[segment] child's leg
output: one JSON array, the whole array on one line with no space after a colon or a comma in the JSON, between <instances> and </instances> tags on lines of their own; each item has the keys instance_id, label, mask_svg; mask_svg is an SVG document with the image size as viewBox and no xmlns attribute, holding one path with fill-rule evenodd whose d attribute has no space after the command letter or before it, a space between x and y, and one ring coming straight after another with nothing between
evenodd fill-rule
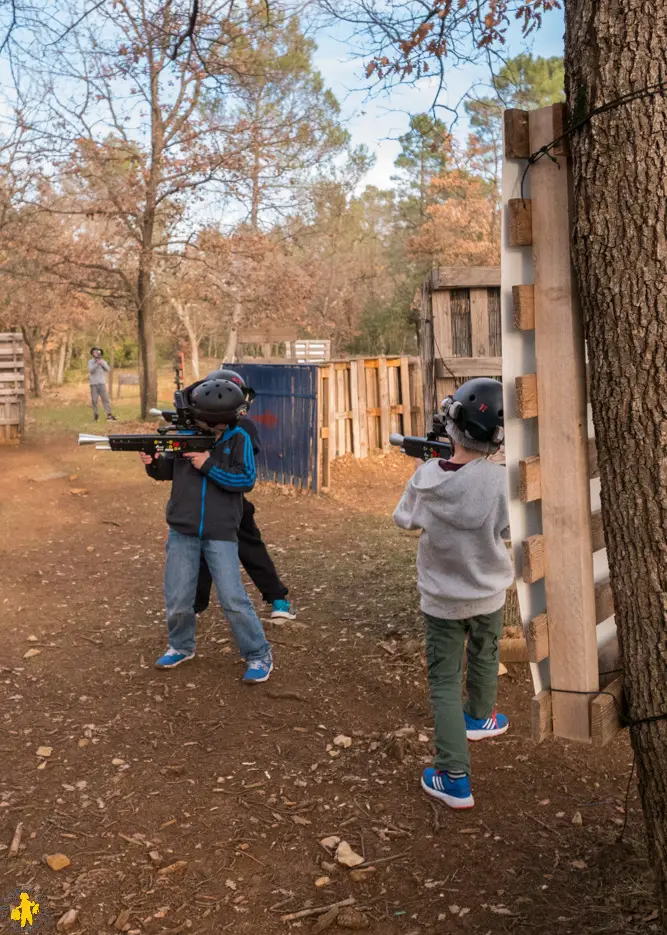
<instances>
[{"instance_id":1,"label":"child's leg","mask_svg":"<svg viewBox=\"0 0 667 935\"><path fill-rule=\"evenodd\" d=\"M194 610L195 614L200 614L208 608L210 601L210 596L212 585L212 578L204 557L202 553L201 557L199 573L197 583L196 594L194 604Z\"/></svg>"},{"instance_id":2,"label":"child's leg","mask_svg":"<svg viewBox=\"0 0 667 935\"><path fill-rule=\"evenodd\" d=\"M261 537L261 533L256 524L254 517L255 509L253 504L244 497L243 502L243 513L238 535L239 539L238 544L239 558L245 570L261 594L264 601L271 604L275 601L284 599L287 594L288 590L279 578L274 564Z\"/></svg>"},{"instance_id":3,"label":"child's leg","mask_svg":"<svg viewBox=\"0 0 667 935\"><path fill-rule=\"evenodd\" d=\"M465 708L466 713L476 720L483 720L491 717L494 711L497 697L499 652L498 643L503 631L504 607L493 614L478 616L470 621L470 634L468 644L467 702Z\"/></svg>"},{"instance_id":4,"label":"child's leg","mask_svg":"<svg viewBox=\"0 0 667 935\"><path fill-rule=\"evenodd\" d=\"M257 616L250 600L243 587L240 570L237 543L218 540L202 540L202 549L214 582L220 603L230 623L233 635L241 656L248 661L263 660L270 660L271 656L270 646L266 639L261 622Z\"/></svg>"},{"instance_id":5,"label":"child's leg","mask_svg":"<svg viewBox=\"0 0 667 935\"><path fill-rule=\"evenodd\" d=\"M436 755L434 763L436 768L454 774L470 774L470 762L462 700L462 672L467 620L442 620L425 614L428 676L431 701L435 722L435 737Z\"/></svg>"},{"instance_id":6,"label":"child's leg","mask_svg":"<svg viewBox=\"0 0 667 935\"><path fill-rule=\"evenodd\" d=\"M201 540L197 537L183 535L170 529L167 542L167 556L165 568L164 590L167 613L167 624L169 635L169 643L172 648L187 655L193 654L195 649L195 616L193 608L200 561Z\"/></svg>"}]
</instances>

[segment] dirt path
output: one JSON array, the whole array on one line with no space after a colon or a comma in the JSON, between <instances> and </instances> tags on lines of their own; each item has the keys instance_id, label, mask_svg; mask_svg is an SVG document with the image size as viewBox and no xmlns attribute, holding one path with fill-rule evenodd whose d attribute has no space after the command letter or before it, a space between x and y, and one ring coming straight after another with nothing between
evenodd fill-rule
<instances>
[{"instance_id":1,"label":"dirt path","mask_svg":"<svg viewBox=\"0 0 667 935\"><path fill-rule=\"evenodd\" d=\"M631 758L625 737L601 754L577 746L531 744L528 725L529 673L518 666L502 682L501 701L513 724L507 738L474 749L476 811L460 817L432 805L418 790L419 771L429 759L431 724L420 651L420 625L414 588L415 539L394 528L388 515L405 477L404 463L391 459L373 469L341 466L340 499L289 495L265 487L253 494L261 527L300 610L297 624L267 627L276 655L276 672L268 685L247 689L224 622L217 608L202 617L196 662L164 674L151 666L164 644L161 586L166 489L148 481L133 457L76 449L69 437L41 438L17 450L2 450L2 663L0 739L0 904L21 887L40 903L40 930L54 933L57 919L70 908L81 912L73 933L271 933L312 930L313 918L284 922L280 916L352 897L374 935L528 932L547 935L657 931L634 785L623 846L613 844L625 819L624 800ZM347 841L374 869L354 880L318 842L333 834ZM58 873L45 866L43 856L61 852L72 862ZM19 821L23 824L21 852L12 858L7 850ZM3 908L0 932L17 928ZM340 734L352 740L349 746L332 745Z\"/></svg>"}]
</instances>

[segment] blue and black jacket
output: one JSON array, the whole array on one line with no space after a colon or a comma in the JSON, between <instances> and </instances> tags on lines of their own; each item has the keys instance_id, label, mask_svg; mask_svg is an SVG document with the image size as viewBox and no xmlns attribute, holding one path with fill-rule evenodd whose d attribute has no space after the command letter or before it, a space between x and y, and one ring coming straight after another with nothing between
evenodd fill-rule
<instances>
[{"instance_id":1,"label":"blue and black jacket","mask_svg":"<svg viewBox=\"0 0 667 935\"><path fill-rule=\"evenodd\" d=\"M172 481L172 489L166 515L168 525L181 534L216 540L236 541L243 510L243 494L253 489L256 478L256 472L253 441L245 428L238 425L227 429L212 449L209 458L199 471L191 465L188 459L168 454L161 456L146 468L147 474L155 480Z\"/></svg>"}]
</instances>

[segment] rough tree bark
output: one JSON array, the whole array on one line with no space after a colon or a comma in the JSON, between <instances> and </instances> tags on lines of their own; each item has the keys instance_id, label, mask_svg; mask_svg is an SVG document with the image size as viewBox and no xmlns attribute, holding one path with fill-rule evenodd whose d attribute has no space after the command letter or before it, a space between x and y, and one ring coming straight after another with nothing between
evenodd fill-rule
<instances>
[{"instance_id":1,"label":"rough tree bark","mask_svg":"<svg viewBox=\"0 0 667 935\"><path fill-rule=\"evenodd\" d=\"M602 486L602 506L626 691L631 718L640 719L667 712L667 292L665 276L667 245L667 98L659 95L630 103L594 119L571 139L574 175L574 216L573 253L585 316L591 375L591 394ZM572 0L566 4L566 88L570 123L618 96L667 79L667 9L664 2ZM667 722L663 720L631 728L652 863L656 876L663 925L667 930Z\"/></svg>"}]
</instances>

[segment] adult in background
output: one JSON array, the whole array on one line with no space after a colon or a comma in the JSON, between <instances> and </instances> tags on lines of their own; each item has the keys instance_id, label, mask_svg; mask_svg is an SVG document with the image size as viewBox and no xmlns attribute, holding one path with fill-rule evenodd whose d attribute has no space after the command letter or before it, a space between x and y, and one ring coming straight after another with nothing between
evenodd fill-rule
<instances>
[{"instance_id":1,"label":"adult in background","mask_svg":"<svg viewBox=\"0 0 667 935\"><path fill-rule=\"evenodd\" d=\"M91 347L91 358L88 363L90 390L94 421L99 419L98 404L101 400L108 421L117 421L112 412L107 389L107 374L110 370L109 364L103 359L103 351L99 346Z\"/></svg>"}]
</instances>

